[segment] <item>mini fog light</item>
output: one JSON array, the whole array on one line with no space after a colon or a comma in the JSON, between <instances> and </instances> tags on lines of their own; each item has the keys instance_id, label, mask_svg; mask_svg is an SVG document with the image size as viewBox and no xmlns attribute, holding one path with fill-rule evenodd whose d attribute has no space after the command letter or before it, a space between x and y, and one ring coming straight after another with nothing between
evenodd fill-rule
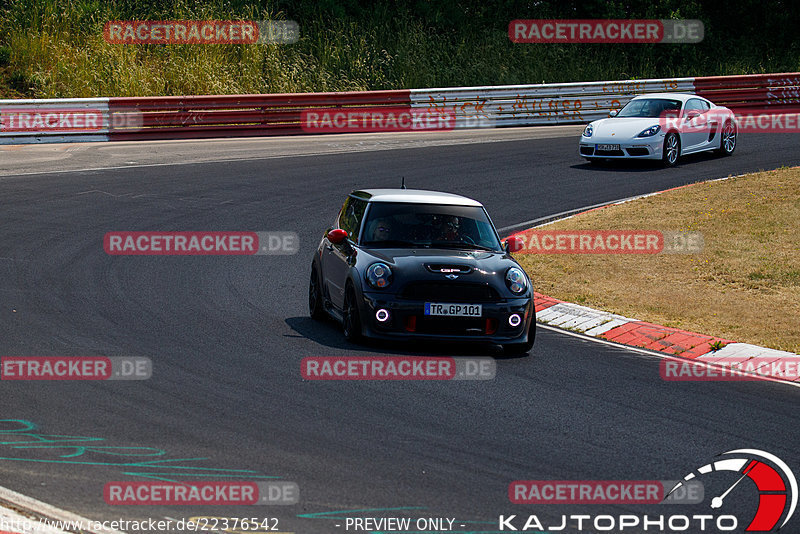
<instances>
[{"instance_id":1,"label":"mini fog light","mask_svg":"<svg viewBox=\"0 0 800 534\"><path fill-rule=\"evenodd\" d=\"M509 316L508 321L509 325L513 327L516 327L520 325L522 321L522 319L520 315L515 313Z\"/></svg>"},{"instance_id":2,"label":"mini fog light","mask_svg":"<svg viewBox=\"0 0 800 534\"><path fill-rule=\"evenodd\" d=\"M378 309L375 315L376 319L380 322L382 323L388 321L390 318L390 313L388 310L384 309Z\"/></svg>"}]
</instances>

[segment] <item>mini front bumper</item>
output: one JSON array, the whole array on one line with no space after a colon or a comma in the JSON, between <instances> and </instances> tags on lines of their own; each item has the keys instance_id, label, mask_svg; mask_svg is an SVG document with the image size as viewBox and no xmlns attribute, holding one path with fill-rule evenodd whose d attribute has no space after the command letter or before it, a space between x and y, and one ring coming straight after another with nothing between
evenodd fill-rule
<instances>
[{"instance_id":1,"label":"mini front bumper","mask_svg":"<svg viewBox=\"0 0 800 534\"><path fill-rule=\"evenodd\" d=\"M651 137L620 140L619 138L605 136L601 137L594 136L590 137L581 136L578 149L579 155L584 158L613 159L622 159L626 158L637 159L661 159L665 134L659 133ZM620 145L619 150L603 151L598 150L598 145Z\"/></svg>"},{"instance_id":2,"label":"mini front bumper","mask_svg":"<svg viewBox=\"0 0 800 534\"><path fill-rule=\"evenodd\" d=\"M474 302L482 305L482 314L481 318L459 317L433 317L424 315L425 301L401 299L394 295L370 292L364 293L360 308L360 315L365 337L381 339L424 339L452 341L481 341L500 344L527 342L530 324L536 319L532 298L527 297L488 302ZM389 311L389 320L380 321L375 317L379 309ZM517 326L512 326L508 319L515 314L519 315L522 320Z\"/></svg>"}]
</instances>

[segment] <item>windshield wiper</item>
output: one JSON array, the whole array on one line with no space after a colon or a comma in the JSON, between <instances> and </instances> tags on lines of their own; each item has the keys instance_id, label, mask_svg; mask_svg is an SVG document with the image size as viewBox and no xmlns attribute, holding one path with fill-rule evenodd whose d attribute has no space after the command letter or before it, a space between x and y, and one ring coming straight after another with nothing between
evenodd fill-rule
<instances>
[{"instance_id":1,"label":"windshield wiper","mask_svg":"<svg viewBox=\"0 0 800 534\"><path fill-rule=\"evenodd\" d=\"M476 249L494 252L497 252L498 250L494 248L482 245L466 243L466 242L457 243L449 242L433 242L430 246L437 248L444 248L467 249Z\"/></svg>"},{"instance_id":2,"label":"windshield wiper","mask_svg":"<svg viewBox=\"0 0 800 534\"><path fill-rule=\"evenodd\" d=\"M379 241L369 241L364 243L365 246L371 246L383 248L398 247L425 248L429 248L431 244L423 243L419 243L410 241L398 240L383 240Z\"/></svg>"}]
</instances>

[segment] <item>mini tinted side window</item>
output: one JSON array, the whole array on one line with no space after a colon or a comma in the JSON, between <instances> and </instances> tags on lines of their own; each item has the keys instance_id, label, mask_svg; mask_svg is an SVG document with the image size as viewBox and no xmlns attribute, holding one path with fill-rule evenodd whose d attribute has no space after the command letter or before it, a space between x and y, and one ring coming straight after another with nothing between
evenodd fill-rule
<instances>
[{"instance_id":1,"label":"mini tinted side window","mask_svg":"<svg viewBox=\"0 0 800 534\"><path fill-rule=\"evenodd\" d=\"M343 206L339 216L338 224L341 229L346 230L350 239L354 242L358 240L358 235L367 203L363 200L352 197L349 197Z\"/></svg>"}]
</instances>

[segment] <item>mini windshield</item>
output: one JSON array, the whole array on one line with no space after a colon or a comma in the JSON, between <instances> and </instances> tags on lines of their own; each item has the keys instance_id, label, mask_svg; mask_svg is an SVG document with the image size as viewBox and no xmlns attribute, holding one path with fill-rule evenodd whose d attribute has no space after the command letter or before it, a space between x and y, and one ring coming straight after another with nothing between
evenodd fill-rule
<instances>
[{"instance_id":1,"label":"mini windshield","mask_svg":"<svg viewBox=\"0 0 800 534\"><path fill-rule=\"evenodd\" d=\"M678 112L681 108L681 101L668 99L646 98L641 99L636 99L631 101L623 107L617 115L617 117L628 117L657 118L668 112Z\"/></svg>"},{"instance_id":2,"label":"mini windshield","mask_svg":"<svg viewBox=\"0 0 800 534\"><path fill-rule=\"evenodd\" d=\"M501 250L501 246L494 228L483 207L422 204L377 202L370 205L363 231L361 243L366 246L391 247L410 247Z\"/></svg>"}]
</instances>

